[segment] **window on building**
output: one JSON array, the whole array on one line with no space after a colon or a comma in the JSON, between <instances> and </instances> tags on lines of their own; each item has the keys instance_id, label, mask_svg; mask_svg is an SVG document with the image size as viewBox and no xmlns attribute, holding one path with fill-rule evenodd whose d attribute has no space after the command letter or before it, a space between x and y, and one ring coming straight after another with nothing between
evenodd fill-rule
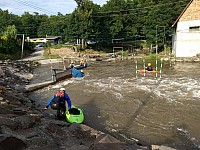
<instances>
[{"instance_id":1,"label":"window on building","mask_svg":"<svg viewBox=\"0 0 200 150\"><path fill-rule=\"evenodd\" d=\"M200 26L196 26L192 27L189 27L189 31L192 32L198 32L199 31L200 33Z\"/></svg>"}]
</instances>

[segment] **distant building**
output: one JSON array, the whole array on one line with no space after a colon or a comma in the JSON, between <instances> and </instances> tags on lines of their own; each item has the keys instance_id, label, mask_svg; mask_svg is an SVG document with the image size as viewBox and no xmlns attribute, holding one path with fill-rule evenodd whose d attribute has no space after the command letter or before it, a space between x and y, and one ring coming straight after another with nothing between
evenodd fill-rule
<instances>
[{"instance_id":1,"label":"distant building","mask_svg":"<svg viewBox=\"0 0 200 150\"><path fill-rule=\"evenodd\" d=\"M39 43L46 43L48 40L51 44L55 45L60 43L59 42L61 38L61 36L49 36L45 38L28 38L29 43L30 42Z\"/></svg>"},{"instance_id":2,"label":"distant building","mask_svg":"<svg viewBox=\"0 0 200 150\"><path fill-rule=\"evenodd\" d=\"M175 35L174 33L172 44L173 52L176 56L177 57L192 57L198 55L196 54L200 54L200 0L191 0L188 4L184 9L172 26L175 30Z\"/></svg>"}]
</instances>

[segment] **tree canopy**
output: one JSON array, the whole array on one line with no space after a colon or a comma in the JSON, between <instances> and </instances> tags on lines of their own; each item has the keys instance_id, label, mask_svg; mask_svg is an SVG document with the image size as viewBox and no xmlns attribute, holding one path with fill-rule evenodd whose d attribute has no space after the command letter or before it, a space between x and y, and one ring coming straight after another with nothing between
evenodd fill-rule
<instances>
[{"instance_id":1,"label":"tree canopy","mask_svg":"<svg viewBox=\"0 0 200 150\"><path fill-rule=\"evenodd\" d=\"M36 12L32 14L26 11L23 15L19 16L10 13L6 10L0 10L0 19L1 53L6 53L7 51L2 50L4 46L1 45L5 43L4 38L5 36L5 32L8 28L12 27L16 29L16 34L24 34L28 37L45 37L46 35L53 36L62 36L63 42L70 41L75 41L77 38L85 40L98 39L100 42L102 38L103 39L110 42L113 39L118 38L131 39L133 40L137 38L141 40L141 37L147 41L148 45L155 44L156 38L156 31L158 35L157 39L159 44L163 43L164 38L166 43L170 44L171 39L165 37L169 37L173 32L172 25L186 5L187 5L190 0L181 0L177 1L171 0L108 0L107 3L102 6L95 4L90 0L75 0L77 6L73 12L69 14L64 15L60 13L51 16L45 15L41 15Z\"/></svg>"}]
</instances>

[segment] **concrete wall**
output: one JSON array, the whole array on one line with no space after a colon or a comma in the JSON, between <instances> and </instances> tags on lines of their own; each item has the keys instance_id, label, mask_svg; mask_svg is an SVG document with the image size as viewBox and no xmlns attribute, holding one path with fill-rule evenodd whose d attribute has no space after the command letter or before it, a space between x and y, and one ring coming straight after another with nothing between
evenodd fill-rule
<instances>
[{"instance_id":1,"label":"concrete wall","mask_svg":"<svg viewBox=\"0 0 200 150\"><path fill-rule=\"evenodd\" d=\"M200 20L195 20L193 21L186 21L178 22L177 26L177 30L173 40L173 52L175 53L176 57L191 57L196 56L196 54L200 53L200 31L192 31L194 32L189 31L190 26L191 27L200 26Z\"/></svg>"},{"instance_id":2,"label":"concrete wall","mask_svg":"<svg viewBox=\"0 0 200 150\"><path fill-rule=\"evenodd\" d=\"M195 27L200 26L200 0L192 0L189 6L185 9L183 13L179 19L177 23L176 30L176 32L173 38L172 44L174 55L175 53L176 57L189 57L196 56L196 54L200 53L200 30L198 31L189 31L190 26L191 27Z\"/></svg>"}]
</instances>

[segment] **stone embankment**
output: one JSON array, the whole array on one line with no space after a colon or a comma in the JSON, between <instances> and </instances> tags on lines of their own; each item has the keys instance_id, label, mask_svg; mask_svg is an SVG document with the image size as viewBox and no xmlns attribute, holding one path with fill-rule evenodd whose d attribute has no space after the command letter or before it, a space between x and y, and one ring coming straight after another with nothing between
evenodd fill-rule
<instances>
[{"instance_id":1,"label":"stone embankment","mask_svg":"<svg viewBox=\"0 0 200 150\"><path fill-rule=\"evenodd\" d=\"M14 62L6 61L1 61L0 64L0 132L0 150L114 150L150 150L148 149L157 150L171 150L173 149L162 146L140 146L135 143L130 145L122 142L110 135L93 129L83 124L72 124L62 121L55 119L55 116L43 110L41 110L34 105L34 101L31 101L28 97L23 91L24 85L28 84L33 76L32 71L37 64L29 61L23 62L18 61Z\"/></svg>"},{"instance_id":2,"label":"stone embankment","mask_svg":"<svg viewBox=\"0 0 200 150\"><path fill-rule=\"evenodd\" d=\"M64 121L57 120L54 115L50 115L49 113L39 109L34 105L34 102L29 99L25 93L23 93L22 87L30 82L32 75L33 63L28 61L26 62L11 62L7 61L3 62L1 60L0 65L0 130L1 137L0 140L0 150L23 150L21 149L30 150L68 150L87 150L100 149L98 150L107 149L120 149L118 150L127 149L134 149L140 146L134 145L131 146L121 142L115 138L109 135L93 129L83 124L70 124Z\"/></svg>"}]
</instances>

